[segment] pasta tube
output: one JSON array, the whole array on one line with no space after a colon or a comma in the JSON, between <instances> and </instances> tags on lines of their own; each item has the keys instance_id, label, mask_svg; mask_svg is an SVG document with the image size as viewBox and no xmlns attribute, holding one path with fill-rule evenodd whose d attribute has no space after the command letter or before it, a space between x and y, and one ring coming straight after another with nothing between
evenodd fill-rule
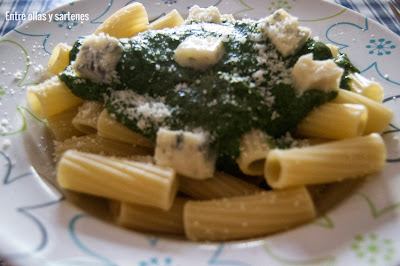
<instances>
[{"instance_id":1,"label":"pasta tube","mask_svg":"<svg viewBox=\"0 0 400 266\"><path fill-rule=\"evenodd\" d=\"M258 193L253 195L204 201L189 201L185 204L184 211L184 225L187 238L198 241L205 240L216 241L237 239L254 237L276 232L310 221L316 217L316 212L311 198L306 188L302 187L298 187L284 190L274 190Z\"/></svg>"},{"instance_id":2,"label":"pasta tube","mask_svg":"<svg viewBox=\"0 0 400 266\"><path fill-rule=\"evenodd\" d=\"M179 190L185 194L195 199L204 200L238 196L248 195L263 191L262 189L257 186L230 175L223 172L215 172L215 177L204 180L197 180L180 176L179 180Z\"/></svg>"},{"instance_id":3,"label":"pasta tube","mask_svg":"<svg viewBox=\"0 0 400 266\"><path fill-rule=\"evenodd\" d=\"M130 144L117 141L100 137L96 134L92 134L88 135L70 138L63 141L56 142L55 147L55 160L57 161L61 158L62 154L68 150L77 150L82 152L86 152L104 155L111 156L116 156L127 157L135 155L151 155L151 150Z\"/></svg>"},{"instance_id":4,"label":"pasta tube","mask_svg":"<svg viewBox=\"0 0 400 266\"><path fill-rule=\"evenodd\" d=\"M78 112L78 107L73 107L73 108L62 112L52 116L48 116L47 120L49 127L54 135L56 141L63 141L67 139L71 138L75 136L79 136L83 135L83 133L75 128L72 123L73 118L75 117Z\"/></svg>"},{"instance_id":5,"label":"pasta tube","mask_svg":"<svg viewBox=\"0 0 400 266\"><path fill-rule=\"evenodd\" d=\"M240 154L237 160L237 163L240 169L244 174L251 175L263 175L265 160L270 149L269 145L267 141L268 136L263 132L259 130L253 130L243 135L240 141L240 146L239 148Z\"/></svg>"},{"instance_id":6,"label":"pasta tube","mask_svg":"<svg viewBox=\"0 0 400 266\"><path fill-rule=\"evenodd\" d=\"M350 84L351 91L359 94L379 103L382 103L383 99L383 89L381 85L379 83L369 80L361 75L357 73L351 73L353 74L349 74L349 78L351 79Z\"/></svg>"},{"instance_id":7,"label":"pasta tube","mask_svg":"<svg viewBox=\"0 0 400 266\"><path fill-rule=\"evenodd\" d=\"M156 29L173 28L173 27L182 25L184 23L184 19L182 17L177 11L176 8L169 13L162 17L156 20L147 26L147 29L152 30Z\"/></svg>"},{"instance_id":8,"label":"pasta tube","mask_svg":"<svg viewBox=\"0 0 400 266\"><path fill-rule=\"evenodd\" d=\"M72 48L72 47L63 43L59 43L54 49L52 53L48 62L48 66L47 71L55 75L57 75L67 67L69 63L69 53Z\"/></svg>"},{"instance_id":9,"label":"pasta tube","mask_svg":"<svg viewBox=\"0 0 400 266\"><path fill-rule=\"evenodd\" d=\"M140 134L135 132L131 130L127 127L120 123L110 116L108 114L107 110L103 110L98 118L97 125L98 135L107 138L123 142L145 147L153 147L153 142L149 139Z\"/></svg>"},{"instance_id":10,"label":"pasta tube","mask_svg":"<svg viewBox=\"0 0 400 266\"><path fill-rule=\"evenodd\" d=\"M77 129L82 132L88 134L93 134L97 132L97 125L98 119L100 115L104 108L102 103L101 102L93 101L85 101L79 108L79 110L75 117L73 118L72 123L76 129Z\"/></svg>"},{"instance_id":11,"label":"pasta tube","mask_svg":"<svg viewBox=\"0 0 400 266\"><path fill-rule=\"evenodd\" d=\"M34 114L41 118L46 118L53 115L60 113L78 105L82 103L83 99L76 97L65 84L60 80L57 75L39 84L29 88L27 95L29 104Z\"/></svg>"},{"instance_id":12,"label":"pasta tube","mask_svg":"<svg viewBox=\"0 0 400 266\"><path fill-rule=\"evenodd\" d=\"M152 207L123 202L112 202L111 207L115 217L115 221L117 225L140 231L157 233L184 234L183 217L183 211L184 205L188 199L187 198L177 197L174 201L174 203L171 208L167 211Z\"/></svg>"},{"instance_id":13,"label":"pasta tube","mask_svg":"<svg viewBox=\"0 0 400 266\"><path fill-rule=\"evenodd\" d=\"M301 121L296 130L296 133L303 136L327 139L339 139L356 137L363 134L367 121L368 116L366 106L359 104L345 104L327 103L314 109Z\"/></svg>"},{"instance_id":14,"label":"pasta tube","mask_svg":"<svg viewBox=\"0 0 400 266\"><path fill-rule=\"evenodd\" d=\"M382 133L388 126L388 125L392 119L393 115L393 111L392 111L381 104L374 101L357 93L351 92L346 90L340 89L337 97L330 102L337 103L345 103L360 104L364 105L367 109L368 113L368 117L364 132L364 134L369 134L374 132L378 133Z\"/></svg>"},{"instance_id":15,"label":"pasta tube","mask_svg":"<svg viewBox=\"0 0 400 266\"><path fill-rule=\"evenodd\" d=\"M171 207L177 191L178 182L173 169L169 168L163 168L150 164L92 154L71 150L64 153L58 164L57 171L57 177L58 183L62 188L121 201L156 207L162 209L167 210Z\"/></svg>"},{"instance_id":16,"label":"pasta tube","mask_svg":"<svg viewBox=\"0 0 400 266\"><path fill-rule=\"evenodd\" d=\"M142 31L146 30L149 23L147 13L144 7L141 3L135 2L121 9L114 13L96 29L95 34L104 33L117 38L128 38L133 36Z\"/></svg>"},{"instance_id":17,"label":"pasta tube","mask_svg":"<svg viewBox=\"0 0 400 266\"><path fill-rule=\"evenodd\" d=\"M347 178L353 178L358 177L376 172L382 169L385 163L386 157L386 150L384 142L379 134L374 133L367 136L362 136L354 138L329 142L325 144L316 145L302 148L297 148L286 150L275 149L270 152L267 158L264 175L268 184L274 188L284 188L294 186L310 184L325 183L337 181Z\"/></svg>"}]
</instances>

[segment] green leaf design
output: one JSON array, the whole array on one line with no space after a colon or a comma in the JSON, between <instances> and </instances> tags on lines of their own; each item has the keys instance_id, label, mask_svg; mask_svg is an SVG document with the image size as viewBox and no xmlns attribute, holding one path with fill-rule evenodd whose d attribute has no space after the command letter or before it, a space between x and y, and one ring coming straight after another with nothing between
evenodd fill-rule
<instances>
[{"instance_id":1,"label":"green leaf design","mask_svg":"<svg viewBox=\"0 0 400 266\"><path fill-rule=\"evenodd\" d=\"M334 229L335 227L335 226L332 220L329 216L325 214L313 223L315 225L323 227L330 229Z\"/></svg>"},{"instance_id":2,"label":"green leaf design","mask_svg":"<svg viewBox=\"0 0 400 266\"><path fill-rule=\"evenodd\" d=\"M239 0L240 3L245 6L245 9L240 10L234 13L233 15L238 15L236 14L242 13L244 12L253 10L254 8L251 7L242 0Z\"/></svg>"},{"instance_id":3,"label":"green leaf design","mask_svg":"<svg viewBox=\"0 0 400 266\"><path fill-rule=\"evenodd\" d=\"M395 251L394 245L392 239L385 239L379 238L376 234L372 233L372 234L365 236L361 235L357 235L354 237L354 241L351 247L357 258L366 262L371 265L377 265L386 264L390 262L394 259Z\"/></svg>"},{"instance_id":4,"label":"green leaf design","mask_svg":"<svg viewBox=\"0 0 400 266\"><path fill-rule=\"evenodd\" d=\"M3 98L1 96L5 95L5 89L4 91L3 86L0 86L0 100Z\"/></svg>"},{"instance_id":5,"label":"green leaf design","mask_svg":"<svg viewBox=\"0 0 400 266\"><path fill-rule=\"evenodd\" d=\"M289 1L285 0L280 0L276 1L272 1L271 4L271 5L268 9L272 15L276 10L283 9L287 9L285 10L289 11L293 8L292 7L290 3L291 2L296 2L296 0Z\"/></svg>"},{"instance_id":6,"label":"green leaf design","mask_svg":"<svg viewBox=\"0 0 400 266\"><path fill-rule=\"evenodd\" d=\"M358 193L358 195L365 199L371 211L372 216L376 219L387 213L392 211L400 207L400 202L395 203L387 206L382 209L378 210L377 208L370 198L366 195L362 193Z\"/></svg>"},{"instance_id":7,"label":"green leaf design","mask_svg":"<svg viewBox=\"0 0 400 266\"><path fill-rule=\"evenodd\" d=\"M22 132L26 130L27 126L26 119L22 111L23 110L27 112L30 115L37 121L46 125L47 123L36 116L29 110L26 108L22 106L18 105L17 108L17 110L20 116L22 121L22 125L21 128L13 132L1 133L0 136L9 136L17 134Z\"/></svg>"},{"instance_id":8,"label":"green leaf design","mask_svg":"<svg viewBox=\"0 0 400 266\"><path fill-rule=\"evenodd\" d=\"M15 45L22 50L22 51L25 55L26 59L26 66L24 74L21 79L18 83L17 86L20 87L31 85L35 85L38 83L30 83L22 84L24 81L28 73L29 68L30 66L30 62L27 51L26 50L23 46L16 42L11 40L1 40L0 43L10 43Z\"/></svg>"},{"instance_id":9,"label":"green leaf design","mask_svg":"<svg viewBox=\"0 0 400 266\"><path fill-rule=\"evenodd\" d=\"M306 20L307 19L301 20L298 21L302 22L314 22L326 20L333 18L340 15L346 11L347 10L349 9L345 8L344 9L337 13L327 17L314 19Z\"/></svg>"}]
</instances>

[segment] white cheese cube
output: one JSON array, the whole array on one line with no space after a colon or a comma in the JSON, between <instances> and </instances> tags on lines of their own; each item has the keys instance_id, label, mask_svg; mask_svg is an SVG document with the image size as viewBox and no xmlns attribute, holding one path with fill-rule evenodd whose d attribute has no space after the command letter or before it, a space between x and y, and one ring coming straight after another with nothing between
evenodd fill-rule
<instances>
[{"instance_id":1,"label":"white cheese cube","mask_svg":"<svg viewBox=\"0 0 400 266\"><path fill-rule=\"evenodd\" d=\"M201 8L197 5L195 5L189 9L189 14L186 20L185 19L185 24L189 24L193 22L207 22L212 23L221 24L221 15L217 7L211 6L207 8Z\"/></svg>"},{"instance_id":2,"label":"white cheese cube","mask_svg":"<svg viewBox=\"0 0 400 266\"><path fill-rule=\"evenodd\" d=\"M119 41L114 37L101 33L97 35L93 34L85 39L77 55L76 60L72 63L72 67L77 74L82 77L87 78L96 83L111 83L112 81L117 79L116 67L121 57L123 50L123 48Z\"/></svg>"},{"instance_id":3,"label":"white cheese cube","mask_svg":"<svg viewBox=\"0 0 400 266\"><path fill-rule=\"evenodd\" d=\"M261 31L270 39L272 43L281 54L281 55L285 57L293 54L305 44L311 33L310 29L302 27L299 27L298 20L297 18L292 16L282 9L275 11L272 15L265 18L265 20L260 25Z\"/></svg>"},{"instance_id":4,"label":"white cheese cube","mask_svg":"<svg viewBox=\"0 0 400 266\"><path fill-rule=\"evenodd\" d=\"M190 36L183 41L177 48L174 55L174 59L180 66L185 67L189 67L198 70L205 70L210 67L217 63L222 57L224 51L222 42L220 39L213 37L208 37L206 38L202 37Z\"/></svg>"},{"instance_id":5,"label":"white cheese cube","mask_svg":"<svg viewBox=\"0 0 400 266\"><path fill-rule=\"evenodd\" d=\"M178 173L191 178L198 179L204 179L214 176L216 158L209 148L209 139L206 133L194 133L186 131L173 131L161 128L157 134L155 154L155 160L158 165L171 167Z\"/></svg>"},{"instance_id":6,"label":"white cheese cube","mask_svg":"<svg viewBox=\"0 0 400 266\"><path fill-rule=\"evenodd\" d=\"M292 76L294 87L298 89L301 95L305 90L316 89L328 92L329 91L335 91L339 89L341 77L343 73L343 69L338 66L332 59L324 60L313 60L313 56L310 52L310 54L304 55L300 57L294 66L292 70Z\"/></svg>"}]
</instances>

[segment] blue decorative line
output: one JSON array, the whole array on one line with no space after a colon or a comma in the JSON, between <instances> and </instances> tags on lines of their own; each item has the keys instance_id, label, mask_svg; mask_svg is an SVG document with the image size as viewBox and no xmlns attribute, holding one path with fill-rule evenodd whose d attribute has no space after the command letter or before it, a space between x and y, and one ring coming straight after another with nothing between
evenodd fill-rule
<instances>
[{"instance_id":1,"label":"blue decorative line","mask_svg":"<svg viewBox=\"0 0 400 266\"><path fill-rule=\"evenodd\" d=\"M77 221L81 219L91 217L90 215L86 214L80 214L75 216L71 219L71 220L69 224L69 232L72 239L76 246L82 250L83 252L92 257L100 261L101 265L112 266L117 266L117 264L116 264L107 258L103 257L100 255L92 251L83 244L79 239L76 233L75 228Z\"/></svg>"},{"instance_id":2,"label":"blue decorative line","mask_svg":"<svg viewBox=\"0 0 400 266\"><path fill-rule=\"evenodd\" d=\"M4 181L4 185L7 185L13 183L13 182L25 177L32 175L32 173L31 172L27 172L29 173L22 174L18 176L8 179L7 177Z\"/></svg>"},{"instance_id":3,"label":"blue decorative line","mask_svg":"<svg viewBox=\"0 0 400 266\"><path fill-rule=\"evenodd\" d=\"M364 28L360 26L353 23L347 22L342 22L336 23L329 27L327 30L325 35L326 37L329 41L330 42L340 47L338 48L341 49L349 47L349 45L344 44L333 41L328 35L330 30L335 27L339 25L346 25L353 26L361 30L367 31L369 28L368 22L368 18L366 16L365 19L365 26Z\"/></svg>"},{"instance_id":4,"label":"blue decorative line","mask_svg":"<svg viewBox=\"0 0 400 266\"><path fill-rule=\"evenodd\" d=\"M16 210L24 215L34 222L34 223L38 228L40 232L41 236L41 240L37 247L33 249L33 250L29 252L19 253L10 254L6 254L6 257L8 257L12 259L14 258L18 258L31 256L34 252L38 252L45 248L48 242L48 235L45 227L40 220L30 213L30 211L39 209L51 206L52 205L58 204L65 199L62 196L61 198L54 201L32 206L28 206L17 208Z\"/></svg>"},{"instance_id":5,"label":"blue decorative line","mask_svg":"<svg viewBox=\"0 0 400 266\"><path fill-rule=\"evenodd\" d=\"M400 128L399 128L391 123L390 122L390 126L394 129L386 131L382 133L382 135L394 133L400 132ZM400 98L400 95L396 95L394 96L393 96L386 98L382 101L382 104L396 99L399 98ZM400 158L396 158L398 159L387 159L387 162L400 162Z\"/></svg>"},{"instance_id":6,"label":"blue decorative line","mask_svg":"<svg viewBox=\"0 0 400 266\"><path fill-rule=\"evenodd\" d=\"M400 83L392 80L387 77L380 72L378 66L377 62L375 62L373 63L365 69L360 72L363 73L367 71L372 68L375 68L376 72L380 75L379 76L387 81L400 86Z\"/></svg>"},{"instance_id":7,"label":"blue decorative line","mask_svg":"<svg viewBox=\"0 0 400 266\"><path fill-rule=\"evenodd\" d=\"M25 257L30 256L33 252L37 252L43 249L46 245L48 241L47 232L44 226L39 219L34 216L30 211L50 206L56 204L60 202L65 198L62 197L54 201L49 202L37 205L20 207L15 210L21 213L30 219L38 228L40 232L41 236L41 240L39 244L32 251L28 252L20 253L6 254L7 257L14 258ZM32 173L27 173L17 176L13 178L10 178L12 170L12 165L11 160L4 152L0 151L0 154L5 158L6 162L6 170L5 175L3 181L3 185L8 185L24 177L32 175Z\"/></svg>"},{"instance_id":8,"label":"blue decorative line","mask_svg":"<svg viewBox=\"0 0 400 266\"><path fill-rule=\"evenodd\" d=\"M249 266L251 265L240 261L228 260L220 260L219 258L222 252L223 252L224 245L222 242L218 247L217 249L209 260L208 263L210 265L223 265L242 266Z\"/></svg>"},{"instance_id":9,"label":"blue decorative line","mask_svg":"<svg viewBox=\"0 0 400 266\"><path fill-rule=\"evenodd\" d=\"M10 159L4 152L0 151L0 154L4 157L7 162L6 163L6 172L3 180L3 184L8 184L8 180L11 172L12 166L11 160Z\"/></svg>"},{"instance_id":10,"label":"blue decorative line","mask_svg":"<svg viewBox=\"0 0 400 266\"><path fill-rule=\"evenodd\" d=\"M52 34L45 34L39 35L24 33L18 30L14 29L13 31L14 31L20 34L32 37L45 37L45 38L42 44L43 48L46 53L51 54L49 51L48 52L45 46L47 41L51 35Z\"/></svg>"},{"instance_id":11,"label":"blue decorative line","mask_svg":"<svg viewBox=\"0 0 400 266\"><path fill-rule=\"evenodd\" d=\"M110 0L110 2L107 7L105 11L97 17L90 21L90 23L95 24L100 24L104 22L95 21L97 20L106 14L109 10L113 4L114 0Z\"/></svg>"}]
</instances>

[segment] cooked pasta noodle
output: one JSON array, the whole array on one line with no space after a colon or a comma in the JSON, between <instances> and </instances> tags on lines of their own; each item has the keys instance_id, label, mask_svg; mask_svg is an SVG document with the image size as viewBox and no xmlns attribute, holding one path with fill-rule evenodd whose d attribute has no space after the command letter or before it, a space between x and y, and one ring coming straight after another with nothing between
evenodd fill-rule
<instances>
[{"instance_id":1,"label":"cooked pasta noodle","mask_svg":"<svg viewBox=\"0 0 400 266\"><path fill-rule=\"evenodd\" d=\"M142 31L146 30L146 26L147 26L149 22L147 13L144 7L141 3L135 2L119 10L113 14L96 29L95 34L104 33L117 38L126 38L131 37Z\"/></svg>"},{"instance_id":2,"label":"cooked pasta noodle","mask_svg":"<svg viewBox=\"0 0 400 266\"><path fill-rule=\"evenodd\" d=\"M360 104L343 104L328 103L316 108L312 111L301 121L296 130L296 133L302 136L326 139L340 139L356 137L362 135L363 135L365 127L367 122L368 114L366 107Z\"/></svg>"},{"instance_id":3,"label":"cooked pasta noodle","mask_svg":"<svg viewBox=\"0 0 400 266\"><path fill-rule=\"evenodd\" d=\"M185 233L188 238L192 240L211 240L216 241L238 239L245 237L250 237L272 233L287 229L310 221L316 217L315 209L310 196L306 188L302 187L289 189L263 192L252 195L204 201L191 201L187 202L184 208L184 221Z\"/></svg>"},{"instance_id":4,"label":"cooked pasta noodle","mask_svg":"<svg viewBox=\"0 0 400 266\"><path fill-rule=\"evenodd\" d=\"M120 159L71 150L63 154L58 164L57 171L57 179L59 184L62 188L131 203L136 203L160 208L166 210L170 209L174 200L177 189L178 183L174 170L170 168L162 168L151 164L136 162L124 159Z\"/></svg>"},{"instance_id":5,"label":"cooked pasta noodle","mask_svg":"<svg viewBox=\"0 0 400 266\"><path fill-rule=\"evenodd\" d=\"M38 116L42 118L46 118L50 116L55 115L72 108L82 103L84 100L75 96L63 82L58 79L57 75L51 78L36 86L29 88L28 93L28 102L33 112Z\"/></svg>"},{"instance_id":6,"label":"cooked pasta noodle","mask_svg":"<svg viewBox=\"0 0 400 266\"><path fill-rule=\"evenodd\" d=\"M364 105L367 109L368 113L368 117L364 132L364 134L369 134L374 132L378 133L382 133L388 126L393 117L393 111L392 111L381 104L357 93L352 92L344 90L339 90L339 94L336 98L331 101L334 103L343 103L360 104Z\"/></svg>"},{"instance_id":7,"label":"cooked pasta noodle","mask_svg":"<svg viewBox=\"0 0 400 266\"><path fill-rule=\"evenodd\" d=\"M147 29L153 30L156 29L173 28L173 27L182 25L184 22L184 20L180 14L175 9L173 10L164 16L156 20L147 26Z\"/></svg>"},{"instance_id":8,"label":"cooked pasta noodle","mask_svg":"<svg viewBox=\"0 0 400 266\"><path fill-rule=\"evenodd\" d=\"M154 147L152 141L142 135L131 130L108 115L107 110L103 110L98 118L97 123L97 128L99 136L106 138L112 139L123 142L145 147Z\"/></svg>"},{"instance_id":9,"label":"cooked pasta noodle","mask_svg":"<svg viewBox=\"0 0 400 266\"><path fill-rule=\"evenodd\" d=\"M47 117L47 119L49 127L54 135L56 141L62 141L71 138L75 136L79 136L83 135L83 133L75 128L72 123L73 119L76 115L78 112L78 106L77 106L63 112Z\"/></svg>"},{"instance_id":10,"label":"cooked pasta noodle","mask_svg":"<svg viewBox=\"0 0 400 266\"><path fill-rule=\"evenodd\" d=\"M56 46L52 52L51 56L48 62L48 66L47 71L55 75L57 75L67 67L69 63L69 52L73 48L63 43L61 43L57 45Z\"/></svg>"},{"instance_id":11,"label":"cooked pasta noodle","mask_svg":"<svg viewBox=\"0 0 400 266\"><path fill-rule=\"evenodd\" d=\"M334 141L323 144L300 148L295 148L287 150L274 149L268 155L264 174L268 184L274 188L283 188L301 185L321 183L327 183L342 180L346 178L353 178L362 176L376 172L382 169L386 160L386 150L384 142L380 135L374 133L369 135L348 139Z\"/></svg>"},{"instance_id":12,"label":"cooked pasta noodle","mask_svg":"<svg viewBox=\"0 0 400 266\"><path fill-rule=\"evenodd\" d=\"M82 136L69 138L62 141L56 142L55 147L55 160L58 161L66 150L75 150L83 152L105 155L109 156L124 157L130 157L136 155L151 155L151 150L139 146L135 146L131 144L117 141L101 137L96 134Z\"/></svg>"},{"instance_id":13,"label":"cooked pasta noodle","mask_svg":"<svg viewBox=\"0 0 400 266\"><path fill-rule=\"evenodd\" d=\"M79 108L78 112L74 118L73 117L72 123L76 129L77 129L82 132L88 134L92 134L97 132L97 127L98 119L101 113L104 109L104 108L103 104L97 101L85 101Z\"/></svg>"},{"instance_id":14,"label":"cooked pasta noodle","mask_svg":"<svg viewBox=\"0 0 400 266\"><path fill-rule=\"evenodd\" d=\"M179 190L185 194L195 199L204 200L222 198L247 195L253 194L257 192L261 192L263 190L257 186L230 175L223 172L216 172L213 178L208 179L204 180L197 180L190 178L180 176L179 180Z\"/></svg>"},{"instance_id":15,"label":"cooked pasta noodle","mask_svg":"<svg viewBox=\"0 0 400 266\"><path fill-rule=\"evenodd\" d=\"M115 216L115 223L118 225L136 230L155 233L184 234L183 217L183 208L188 199L187 198L177 197L172 206L168 211L162 210L158 208L123 202L112 202L111 204L112 210Z\"/></svg>"},{"instance_id":16,"label":"cooked pasta noodle","mask_svg":"<svg viewBox=\"0 0 400 266\"><path fill-rule=\"evenodd\" d=\"M252 130L244 135L241 139L239 148L240 154L237 160L238 165L240 169L244 174L251 175L262 175L264 168L265 160L270 149L267 139L269 138L265 133L260 130Z\"/></svg>"}]
</instances>

